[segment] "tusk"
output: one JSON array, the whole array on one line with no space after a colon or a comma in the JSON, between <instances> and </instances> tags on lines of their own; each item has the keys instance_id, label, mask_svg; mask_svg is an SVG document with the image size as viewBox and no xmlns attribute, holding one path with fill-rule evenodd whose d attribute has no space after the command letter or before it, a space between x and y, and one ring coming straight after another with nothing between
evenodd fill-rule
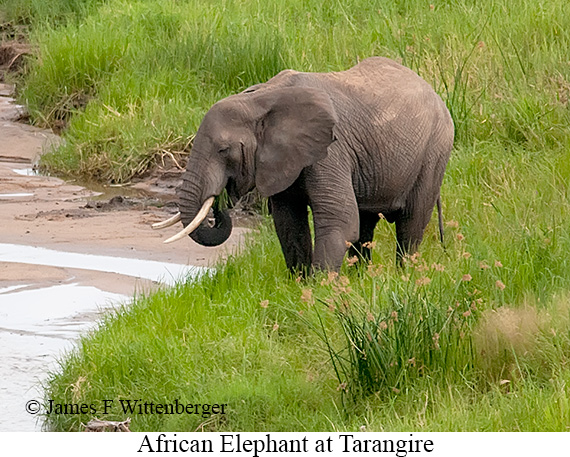
<instances>
[{"instance_id":1,"label":"tusk","mask_svg":"<svg viewBox=\"0 0 570 457\"><path fill-rule=\"evenodd\" d=\"M194 219L190 224L177 234L166 240L163 242L166 244L179 240L187 236L195 230L202 222L206 217L215 200L214 195L205 201L202 207Z\"/></svg>"},{"instance_id":2,"label":"tusk","mask_svg":"<svg viewBox=\"0 0 570 457\"><path fill-rule=\"evenodd\" d=\"M172 217L164 221L153 224L152 223L152 228L156 230L166 228L171 226L175 224L181 220L181 215L179 211L177 214L176 214Z\"/></svg>"}]
</instances>

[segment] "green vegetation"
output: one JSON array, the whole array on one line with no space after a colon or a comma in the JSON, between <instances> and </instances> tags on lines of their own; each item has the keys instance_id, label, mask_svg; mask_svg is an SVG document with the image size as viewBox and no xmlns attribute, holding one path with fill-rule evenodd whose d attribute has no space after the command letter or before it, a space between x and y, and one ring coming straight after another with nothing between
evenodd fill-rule
<instances>
[{"instance_id":1,"label":"green vegetation","mask_svg":"<svg viewBox=\"0 0 570 457\"><path fill-rule=\"evenodd\" d=\"M261 1L83 0L50 2L50 12L40 0L0 0L5 20L29 24L38 57L30 62L19 93L37 123L64 126L65 145L43 158L44 167L56 172L125 183L160 159L184 153L204 113L217 99L266 79L285 68L312 71L341 70L372 54L399 59L431 82L451 109L457 129L456 147L449 164L442 191L448 243L446 251L438 244L434 220L428 229L419 257L409 258L404 270L394 267L394 228L382 222L376 233L372 267L345 266L339 278L323 274L299 283L288 276L275 236L267 223L250 241L243 254L232 258L211 276L137 299L84 338L48 381L46 397L62 402L95 404L99 410L103 399L140 399L157 402L228 403L225 416L132 415L134 430L354 430L366 425L367 430L566 430L570 421L570 294L570 189L570 21L564 0L537 2L518 0L424 2L420 1ZM48 416L48 426L60 430L78 429L90 416ZM125 419L116 409L108 419Z\"/></svg>"},{"instance_id":2,"label":"green vegetation","mask_svg":"<svg viewBox=\"0 0 570 457\"><path fill-rule=\"evenodd\" d=\"M168 0L81 0L45 2L41 0L0 0L6 19L32 24L32 41L37 47L38 59L34 59L19 94L37 123L64 129L65 144L44 159L44 166L54 172L118 182L129 181L166 155L183 153L205 112L217 100L253 84L264 81L286 67L304 71L326 71L347 69L361 59L375 54L399 59L429 81L448 103L456 123L459 148L490 138L508 147L513 143L533 150L568 147L570 68L568 58L570 21L563 1L531 2L526 0L479 2L380 1L373 2L361 0L322 2L299 0L284 2L273 0L178 1Z\"/></svg>"}]
</instances>

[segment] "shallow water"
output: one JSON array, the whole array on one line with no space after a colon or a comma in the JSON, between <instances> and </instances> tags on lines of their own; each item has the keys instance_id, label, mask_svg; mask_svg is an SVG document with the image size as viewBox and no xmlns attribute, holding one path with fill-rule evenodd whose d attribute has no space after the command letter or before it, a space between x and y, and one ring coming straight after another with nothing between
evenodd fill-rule
<instances>
[{"instance_id":1,"label":"shallow water","mask_svg":"<svg viewBox=\"0 0 570 457\"><path fill-rule=\"evenodd\" d=\"M8 262L79 269L114 273L146 279L172 285L178 280L189 276L194 277L207 271L207 268L153 261L128 258L95 255L60 251L30 246L0 243L0 262Z\"/></svg>"},{"instance_id":2,"label":"shallow water","mask_svg":"<svg viewBox=\"0 0 570 457\"><path fill-rule=\"evenodd\" d=\"M2 382L0 386L0 431L41 431L41 425L36 416L26 413L25 404L31 400L42 401L41 383L46 379L49 371L57 368L57 358L65 352L73 348L74 341L83 333L95 325L95 319L103 310L115 304L128 302L128 297L102 291L94 287L85 287L73 284L28 290L24 287L5 289L0 289L0 378Z\"/></svg>"},{"instance_id":3,"label":"shallow water","mask_svg":"<svg viewBox=\"0 0 570 457\"><path fill-rule=\"evenodd\" d=\"M49 371L57 368L57 358L71 349L80 335L96 325L96 320L104 310L130 302L130 297L103 291L95 287L82 285L76 283L52 285L27 283L0 288L0 431L41 431L41 424L36 417L26 412L26 403L31 400L43 401L41 384L46 378ZM0 262L11 262L114 273L168 284L172 284L175 280L202 274L209 269L176 264L126 258L73 253L35 247L0 243Z\"/></svg>"},{"instance_id":4,"label":"shallow water","mask_svg":"<svg viewBox=\"0 0 570 457\"><path fill-rule=\"evenodd\" d=\"M19 175L24 176L38 176L40 175L38 171L36 169L32 168L20 168L16 169L12 169L13 172Z\"/></svg>"},{"instance_id":5,"label":"shallow water","mask_svg":"<svg viewBox=\"0 0 570 457\"><path fill-rule=\"evenodd\" d=\"M29 197L35 195L32 193L6 193L4 194L0 194L0 199L9 199L16 198Z\"/></svg>"}]
</instances>

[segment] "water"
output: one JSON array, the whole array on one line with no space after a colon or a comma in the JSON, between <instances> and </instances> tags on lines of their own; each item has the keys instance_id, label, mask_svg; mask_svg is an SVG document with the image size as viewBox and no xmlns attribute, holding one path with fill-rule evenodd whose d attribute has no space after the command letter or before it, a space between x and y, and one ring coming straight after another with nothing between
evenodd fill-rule
<instances>
[{"instance_id":1,"label":"water","mask_svg":"<svg viewBox=\"0 0 570 457\"><path fill-rule=\"evenodd\" d=\"M59 251L43 248L22 245L0 244L0 262L24 263L28 264L88 270L113 273L136 277L171 285L177 280L190 276L194 277L206 272L207 268L153 261L128 258L94 255Z\"/></svg>"},{"instance_id":2,"label":"water","mask_svg":"<svg viewBox=\"0 0 570 457\"><path fill-rule=\"evenodd\" d=\"M34 196L34 194L32 193L6 193L4 194L0 194L0 199L7 199L18 198Z\"/></svg>"},{"instance_id":3,"label":"water","mask_svg":"<svg viewBox=\"0 0 570 457\"><path fill-rule=\"evenodd\" d=\"M40 176L39 172L36 169L32 168L19 168L17 169L12 169L13 172L19 175L24 176Z\"/></svg>"},{"instance_id":4,"label":"water","mask_svg":"<svg viewBox=\"0 0 570 457\"><path fill-rule=\"evenodd\" d=\"M57 370L57 358L72 348L78 337L96 325L96 319L106 310L129 302L130 297L75 283L52 285L48 286L30 283L0 288L0 431L40 431L41 426L36 417L27 413L25 409L26 402L33 400L43 401L41 385L50 370ZM180 279L205 273L209 269L169 263L117 257L81 254L13 244L0 244L0 262L13 262L37 265L115 273L168 284Z\"/></svg>"},{"instance_id":5,"label":"water","mask_svg":"<svg viewBox=\"0 0 570 457\"><path fill-rule=\"evenodd\" d=\"M147 289L149 281L171 284L177 279L202 274L208 270L182 265L117 257L79 254L35 247L0 243L0 431L40 431L41 424L25 410L26 402L33 400L43 401L41 383L45 381L49 371L58 369L57 358L73 348L79 336L95 326L102 312L123 304L128 305L135 288ZM35 208L35 190L41 201L45 192L53 204L47 211L58 209L55 205L77 197L73 191L58 192L58 181L54 182L52 195L50 185L40 184L32 190L34 183L41 180L39 173L30 166L41 152L60 142L60 138L48 132L15 122L23 112L23 107L13 104L13 99L5 97L14 91L0 83L0 168L4 186L0 198L0 203L18 202L35 214L40 210ZM110 198L113 194L130 195L137 192L128 188L115 189L89 187L101 198ZM0 225L12 223L6 214L2 214ZM17 180L23 181L25 185L19 186ZM112 289L114 293L101 289Z\"/></svg>"},{"instance_id":6,"label":"water","mask_svg":"<svg viewBox=\"0 0 570 457\"><path fill-rule=\"evenodd\" d=\"M35 416L28 414L25 409L26 402L35 399L42 402L41 383L45 380L48 372L57 368L56 358L72 348L75 340L83 333L94 326L95 318L106 308L128 301L128 297L102 291L94 287L85 287L73 284L45 288L29 289L25 287L0 289L0 380L0 431L38 431L42 428Z\"/></svg>"}]
</instances>

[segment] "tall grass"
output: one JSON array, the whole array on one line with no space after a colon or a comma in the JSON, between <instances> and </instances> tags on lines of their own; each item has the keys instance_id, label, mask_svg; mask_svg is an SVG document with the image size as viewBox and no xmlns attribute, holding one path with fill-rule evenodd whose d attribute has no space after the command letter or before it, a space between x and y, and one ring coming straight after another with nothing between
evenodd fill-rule
<instances>
[{"instance_id":1,"label":"tall grass","mask_svg":"<svg viewBox=\"0 0 570 457\"><path fill-rule=\"evenodd\" d=\"M32 41L38 45L38 56L20 93L38 123L66 128L64 146L43 161L53 171L98 176L101 180L126 181L151 166L162 151L182 152L205 112L218 99L269 78L286 67L304 71L344 70L371 54L392 57L419 72L445 98L456 123L458 145L466 146L491 138L506 146L517 144L533 150L568 147L568 106L570 71L567 64L570 25L562 0L544 4L523 0L470 3L455 1L440 3L398 1L367 2L360 0L321 3L304 0L288 2L227 0L219 2L155 0L139 1L124 0L56 2L55 16L75 18L57 22L34 0L18 0L17 16L36 25Z\"/></svg>"},{"instance_id":2,"label":"tall grass","mask_svg":"<svg viewBox=\"0 0 570 457\"><path fill-rule=\"evenodd\" d=\"M389 398L392 392L399 392L419 378L425 377L450 382L460 382L473 367L475 356L470 335L478 314L486 306L479 290L471 286L472 276L466 273L457 279L445 271L444 264L434 263L430 266L416 255L408 259L409 266L400 278L385 273L383 268L371 265L364 280L355 282L349 293L344 292L341 280L332 280L334 298L327 300L329 310L334 313L338 320L345 338L342 345L328 337L326 327L322 327L323 337L332 358L336 374L343 391L350 394L351 400L358 402L362 397L373 393L382 398Z\"/></svg>"}]
</instances>

